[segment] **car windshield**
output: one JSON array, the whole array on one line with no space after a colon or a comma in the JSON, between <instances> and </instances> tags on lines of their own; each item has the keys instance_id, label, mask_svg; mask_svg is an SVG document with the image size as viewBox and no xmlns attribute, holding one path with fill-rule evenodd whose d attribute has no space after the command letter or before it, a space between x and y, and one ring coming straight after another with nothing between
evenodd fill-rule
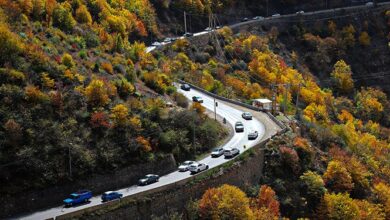
<instances>
[{"instance_id":1,"label":"car windshield","mask_svg":"<svg viewBox=\"0 0 390 220\"><path fill-rule=\"evenodd\" d=\"M242 126L243 125L242 122L238 122L237 121L236 126Z\"/></svg>"},{"instance_id":2,"label":"car windshield","mask_svg":"<svg viewBox=\"0 0 390 220\"><path fill-rule=\"evenodd\" d=\"M218 152L222 150L221 148L216 148L218 149L214 149L213 152Z\"/></svg>"},{"instance_id":3,"label":"car windshield","mask_svg":"<svg viewBox=\"0 0 390 220\"><path fill-rule=\"evenodd\" d=\"M77 199L79 196L75 194L71 194L71 199Z\"/></svg>"}]
</instances>

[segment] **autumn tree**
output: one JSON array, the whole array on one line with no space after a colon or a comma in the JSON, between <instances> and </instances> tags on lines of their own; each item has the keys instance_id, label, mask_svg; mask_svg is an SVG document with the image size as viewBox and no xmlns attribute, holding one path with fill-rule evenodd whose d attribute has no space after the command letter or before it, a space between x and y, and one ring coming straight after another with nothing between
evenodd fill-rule
<instances>
[{"instance_id":1,"label":"autumn tree","mask_svg":"<svg viewBox=\"0 0 390 220\"><path fill-rule=\"evenodd\" d=\"M344 60L341 60L337 61L331 74L332 80L334 81L336 89L342 93L345 94L352 92L354 85L352 77L352 73L351 68L350 66L346 64Z\"/></svg>"},{"instance_id":2,"label":"autumn tree","mask_svg":"<svg viewBox=\"0 0 390 220\"><path fill-rule=\"evenodd\" d=\"M369 46L371 43L371 39L369 35L366 31L364 31L360 33L359 39L359 43L363 46Z\"/></svg>"},{"instance_id":3,"label":"autumn tree","mask_svg":"<svg viewBox=\"0 0 390 220\"><path fill-rule=\"evenodd\" d=\"M47 25L49 26L52 20L53 13L55 8L57 4L57 1L55 0L46 0L45 8L46 14Z\"/></svg>"},{"instance_id":4,"label":"autumn tree","mask_svg":"<svg viewBox=\"0 0 390 220\"><path fill-rule=\"evenodd\" d=\"M88 9L85 5L81 5L76 11L76 19L79 23L83 23L90 24L92 23L92 17L88 10Z\"/></svg>"},{"instance_id":5,"label":"autumn tree","mask_svg":"<svg viewBox=\"0 0 390 220\"><path fill-rule=\"evenodd\" d=\"M240 189L234 186L226 185L222 185L221 187L208 189L203 195L199 203L199 213L201 218L206 219L241 219L243 220L252 218L253 214L249 206L249 200L246 196Z\"/></svg>"},{"instance_id":6,"label":"autumn tree","mask_svg":"<svg viewBox=\"0 0 390 220\"><path fill-rule=\"evenodd\" d=\"M110 85L106 85L106 84L103 80L95 79L91 81L91 82L85 89L85 94L89 103L93 106L103 106L109 103L110 99L110 95L113 93L112 88L110 88Z\"/></svg>"},{"instance_id":7,"label":"autumn tree","mask_svg":"<svg viewBox=\"0 0 390 220\"><path fill-rule=\"evenodd\" d=\"M111 125L110 124L108 115L104 112L94 112L91 116L90 123L93 128L110 128Z\"/></svg>"},{"instance_id":8,"label":"autumn tree","mask_svg":"<svg viewBox=\"0 0 390 220\"><path fill-rule=\"evenodd\" d=\"M333 160L329 162L327 169L323 176L324 181L327 187L332 190L332 191L337 193L340 192L348 192L352 190L354 186L350 173L348 172L343 163L336 160Z\"/></svg>"},{"instance_id":9,"label":"autumn tree","mask_svg":"<svg viewBox=\"0 0 390 220\"><path fill-rule=\"evenodd\" d=\"M342 29L341 34L342 41L341 42L342 45L340 46L347 48L353 47L355 44L356 38L355 40L355 35L356 31L353 25L350 25L346 26Z\"/></svg>"},{"instance_id":10,"label":"autumn tree","mask_svg":"<svg viewBox=\"0 0 390 220\"><path fill-rule=\"evenodd\" d=\"M191 109L192 109L198 113L200 115L204 115L205 111L206 111L205 107L201 105L201 104L197 102L193 102L192 107L191 105Z\"/></svg>"},{"instance_id":11,"label":"autumn tree","mask_svg":"<svg viewBox=\"0 0 390 220\"><path fill-rule=\"evenodd\" d=\"M66 2L62 4L57 4L53 11L53 25L59 28L64 31L69 32L71 32L76 24L76 22L72 15L71 10L66 7L65 6Z\"/></svg>"},{"instance_id":12,"label":"autumn tree","mask_svg":"<svg viewBox=\"0 0 390 220\"><path fill-rule=\"evenodd\" d=\"M280 216L280 212L279 207L280 205L277 199L276 194L272 188L266 185L262 185L259 191L258 197L255 199L254 206L256 211L254 211L257 220L258 219L262 219L267 216L267 219L278 219Z\"/></svg>"},{"instance_id":13,"label":"autumn tree","mask_svg":"<svg viewBox=\"0 0 390 220\"><path fill-rule=\"evenodd\" d=\"M73 60L73 58L70 54L66 53L62 56L61 63L64 65L69 68L72 68L75 64Z\"/></svg>"},{"instance_id":14,"label":"autumn tree","mask_svg":"<svg viewBox=\"0 0 390 220\"><path fill-rule=\"evenodd\" d=\"M327 191L325 187L325 184L321 176L315 172L311 171L307 171L302 176L301 174L300 179L303 183L305 187L303 189L305 194L307 194L307 198L309 202L308 204L312 209L316 207L320 200Z\"/></svg>"},{"instance_id":15,"label":"autumn tree","mask_svg":"<svg viewBox=\"0 0 390 220\"><path fill-rule=\"evenodd\" d=\"M334 194L335 193L330 194L326 193L323 198L319 208L318 212L320 219L340 219L338 220L347 219L360 219L359 207L355 203L352 198L351 199L347 193L343 194L342 193Z\"/></svg>"},{"instance_id":16,"label":"autumn tree","mask_svg":"<svg viewBox=\"0 0 390 220\"><path fill-rule=\"evenodd\" d=\"M360 116L359 117L364 120L368 120L379 121L383 116L385 106L389 103L387 99L387 97L385 93L378 89L372 88L368 87L370 88L363 88L356 94L355 99L356 107L355 114Z\"/></svg>"},{"instance_id":17,"label":"autumn tree","mask_svg":"<svg viewBox=\"0 0 390 220\"><path fill-rule=\"evenodd\" d=\"M17 35L10 31L9 27L7 25L3 24L0 23L0 63L2 66L7 62L13 62L19 54L21 54L23 51L24 46Z\"/></svg>"},{"instance_id":18,"label":"autumn tree","mask_svg":"<svg viewBox=\"0 0 390 220\"><path fill-rule=\"evenodd\" d=\"M111 114L110 116L114 123L114 125L119 127L124 126L128 124L129 120L128 115L129 117L129 112L128 108L124 105L122 104L118 104L111 109Z\"/></svg>"}]
</instances>

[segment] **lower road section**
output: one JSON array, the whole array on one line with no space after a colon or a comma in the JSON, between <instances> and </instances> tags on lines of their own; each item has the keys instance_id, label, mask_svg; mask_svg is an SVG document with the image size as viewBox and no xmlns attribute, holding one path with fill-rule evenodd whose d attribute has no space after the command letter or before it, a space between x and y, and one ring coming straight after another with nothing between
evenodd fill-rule
<instances>
[{"instance_id":1,"label":"lower road section","mask_svg":"<svg viewBox=\"0 0 390 220\"><path fill-rule=\"evenodd\" d=\"M189 91L184 91L180 89L178 90L191 101L193 96L200 96L203 100L202 105L209 110L214 112L214 101L218 102L218 106L216 107L216 111L219 116L226 119L227 122L233 125L240 120L244 125L244 132L238 133L235 132L232 138L222 147L227 148L231 148L235 147L239 149L241 153L247 150L260 142L265 132L265 128L263 124L255 118L251 120L246 120L242 118L242 110L237 109L229 105L227 105L199 91L192 89ZM101 199L99 194L90 199L89 203L74 207L66 208L62 206L50 208L46 210L40 211L16 218L14 219L41 219L54 218L58 216L101 204ZM161 177L160 176L159 182L144 186L130 186L127 188L116 190L124 196L130 196L152 189L179 181L193 176L188 172L182 172L176 171ZM217 158L212 158L210 155L198 162L207 164L211 169L228 161L230 159L226 159L222 156ZM256 130L259 134L256 140L248 140L248 134Z\"/></svg>"}]
</instances>

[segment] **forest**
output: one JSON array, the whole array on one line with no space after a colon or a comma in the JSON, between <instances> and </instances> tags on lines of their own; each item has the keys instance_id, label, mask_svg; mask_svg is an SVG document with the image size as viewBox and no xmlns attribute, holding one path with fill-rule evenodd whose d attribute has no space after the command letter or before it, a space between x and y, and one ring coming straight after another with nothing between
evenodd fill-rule
<instances>
[{"instance_id":1,"label":"forest","mask_svg":"<svg viewBox=\"0 0 390 220\"><path fill-rule=\"evenodd\" d=\"M253 99L264 97L271 98L274 91L284 114L295 118L301 130L284 134L268 143L265 150L266 163L262 180L248 192L233 186L225 185L207 190L198 201L190 202L187 211L192 213L191 219L277 219L281 218L356 219L390 219L390 162L389 158L390 140L390 104L388 95L378 87L359 87L355 85L352 64L346 61L353 48L368 49L374 37L367 25L342 24L330 19L320 33L297 27L295 33L296 41L310 52L309 56L300 56L299 52L283 47L279 30L275 27L262 34L245 32L236 34L228 27L221 28L216 34L222 50L211 39L206 47L199 48L186 39L181 39L159 50L147 54L144 41L151 37L161 39L165 34L158 9L171 10L186 10L206 16L210 11L223 12L238 3L232 0L205 1L131 0L0 0L0 176L1 192L10 194L68 183L77 178L86 178L93 174L102 174L134 164L158 160L160 156L171 153L177 161L193 158L217 146L219 141L227 136L227 131L218 123L207 117L204 107L196 104L190 106L185 97L172 84L177 79L183 79L218 95L248 103ZM387 43L390 39L390 10L380 14L387 23L385 34L376 36ZM274 7L282 5L297 6L299 1L274 1ZM325 84L315 76L321 70L328 80ZM73 163L73 174L68 173L68 158L71 154ZM174 107L168 107L167 102L175 102ZM197 131L194 139L192 129ZM308 0L304 4L315 4Z\"/></svg>"}]
</instances>

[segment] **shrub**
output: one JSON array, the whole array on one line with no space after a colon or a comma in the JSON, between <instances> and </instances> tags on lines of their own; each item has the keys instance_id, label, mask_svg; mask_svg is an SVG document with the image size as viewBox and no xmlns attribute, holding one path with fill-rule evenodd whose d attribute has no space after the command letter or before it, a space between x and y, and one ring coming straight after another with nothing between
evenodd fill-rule
<instances>
[{"instance_id":1,"label":"shrub","mask_svg":"<svg viewBox=\"0 0 390 220\"><path fill-rule=\"evenodd\" d=\"M371 39L367 32L364 31L363 33L362 31L359 37L359 43L363 46L369 46L371 43Z\"/></svg>"},{"instance_id":2,"label":"shrub","mask_svg":"<svg viewBox=\"0 0 390 220\"><path fill-rule=\"evenodd\" d=\"M66 53L62 56L61 63L69 68L72 68L74 65L73 57L70 54Z\"/></svg>"},{"instance_id":3,"label":"shrub","mask_svg":"<svg viewBox=\"0 0 390 220\"><path fill-rule=\"evenodd\" d=\"M76 18L79 23L83 23L90 24L92 23L92 19L91 15L88 10L86 6L85 5L81 5L76 11Z\"/></svg>"},{"instance_id":4,"label":"shrub","mask_svg":"<svg viewBox=\"0 0 390 220\"><path fill-rule=\"evenodd\" d=\"M44 93L40 91L38 87L30 85L29 85L25 87L25 91L26 97L27 100L34 103L38 103L43 102L49 100L49 97Z\"/></svg>"},{"instance_id":5,"label":"shrub","mask_svg":"<svg viewBox=\"0 0 390 220\"><path fill-rule=\"evenodd\" d=\"M53 12L53 24L54 26L59 28L64 31L69 32L73 30L73 28L76 24L76 22L72 15L70 11L61 4L57 4Z\"/></svg>"},{"instance_id":6,"label":"shrub","mask_svg":"<svg viewBox=\"0 0 390 220\"><path fill-rule=\"evenodd\" d=\"M105 62L101 64L101 68L105 71L110 74L113 74L114 72L113 68L111 64L112 63L106 62Z\"/></svg>"},{"instance_id":7,"label":"shrub","mask_svg":"<svg viewBox=\"0 0 390 220\"><path fill-rule=\"evenodd\" d=\"M187 108L189 104L188 100L183 94L179 93L175 92L177 93L174 93L173 97L178 106L182 107L183 108Z\"/></svg>"},{"instance_id":8,"label":"shrub","mask_svg":"<svg viewBox=\"0 0 390 220\"><path fill-rule=\"evenodd\" d=\"M6 25L2 24L0 24L0 65L2 66L7 62L14 62L16 58L19 54L23 52L23 47L24 47L19 38L16 34L12 33Z\"/></svg>"}]
</instances>

